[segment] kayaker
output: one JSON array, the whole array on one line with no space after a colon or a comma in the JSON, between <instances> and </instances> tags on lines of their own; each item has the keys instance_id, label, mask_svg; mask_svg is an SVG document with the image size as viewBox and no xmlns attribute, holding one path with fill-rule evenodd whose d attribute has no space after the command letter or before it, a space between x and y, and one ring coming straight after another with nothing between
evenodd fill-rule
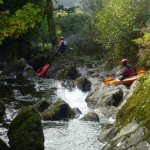
<instances>
[{"instance_id":1,"label":"kayaker","mask_svg":"<svg viewBox=\"0 0 150 150\"><path fill-rule=\"evenodd\" d=\"M66 39L65 41L64 37L61 37L60 40L58 47L59 47L58 50L58 54L62 56L63 55L64 55L66 48L67 50L67 44L68 46Z\"/></svg>"},{"instance_id":2,"label":"kayaker","mask_svg":"<svg viewBox=\"0 0 150 150\"><path fill-rule=\"evenodd\" d=\"M133 66L130 64L129 63L127 59L123 59L122 62L123 67L121 73L118 75L117 79L122 80L129 77L137 75L137 70L135 66Z\"/></svg>"}]
</instances>

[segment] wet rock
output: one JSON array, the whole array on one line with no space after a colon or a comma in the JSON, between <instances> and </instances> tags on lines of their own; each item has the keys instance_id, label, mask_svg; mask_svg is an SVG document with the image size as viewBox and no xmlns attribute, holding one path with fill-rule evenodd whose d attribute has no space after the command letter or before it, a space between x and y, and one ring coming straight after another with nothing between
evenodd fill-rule
<instances>
[{"instance_id":1,"label":"wet rock","mask_svg":"<svg viewBox=\"0 0 150 150\"><path fill-rule=\"evenodd\" d=\"M133 122L128 124L126 126L120 130L119 130L116 128L111 128L110 131L108 129L108 134L106 130L103 135L103 131L99 136L99 140L103 142L109 142L105 147L103 150L116 149L114 150L131 149L136 149L140 150L144 149L145 150L149 150L149 146L150 146L149 142L145 140L144 142L143 140L143 136L144 138L147 132L147 129ZM106 135L105 133L106 131Z\"/></svg>"},{"instance_id":2,"label":"wet rock","mask_svg":"<svg viewBox=\"0 0 150 150\"><path fill-rule=\"evenodd\" d=\"M45 110L41 115L43 120L67 120L75 117L75 113L74 112L66 102L60 99L58 99L55 103L48 107L49 108Z\"/></svg>"},{"instance_id":3,"label":"wet rock","mask_svg":"<svg viewBox=\"0 0 150 150\"><path fill-rule=\"evenodd\" d=\"M76 117L80 116L82 113L79 109L80 108L75 108L77 107L73 108L74 114L75 112Z\"/></svg>"},{"instance_id":4,"label":"wet rock","mask_svg":"<svg viewBox=\"0 0 150 150\"><path fill-rule=\"evenodd\" d=\"M8 133L9 143L11 150L32 150L30 149L37 150L44 150L44 138L42 126L40 116L37 110L32 107L23 107L25 108L21 109L17 115L11 123L9 127Z\"/></svg>"},{"instance_id":5,"label":"wet rock","mask_svg":"<svg viewBox=\"0 0 150 150\"><path fill-rule=\"evenodd\" d=\"M0 140L0 150L9 150L9 148L5 142L1 139Z\"/></svg>"},{"instance_id":6,"label":"wet rock","mask_svg":"<svg viewBox=\"0 0 150 150\"><path fill-rule=\"evenodd\" d=\"M34 67L32 67L27 64L26 65L24 68L23 72L23 76L28 78L29 77L35 77L36 74L34 69L32 68Z\"/></svg>"},{"instance_id":7,"label":"wet rock","mask_svg":"<svg viewBox=\"0 0 150 150\"><path fill-rule=\"evenodd\" d=\"M40 112L42 112L46 109L52 104L50 103L46 100L40 100L36 105L35 103L35 108Z\"/></svg>"},{"instance_id":8,"label":"wet rock","mask_svg":"<svg viewBox=\"0 0 150 150\"><path fill-rule=\"evenodd\" d=\"M78 78L77 78L75 82L78 88L83 91L90 91L91 89L91 83L86 77L82 76Z\"/></svg>"},{"instance_id":9,"label":"wet rock","mask_svg":"<svg viewBox=\"0 0 150 150\"><path fill-rule=\"evenodd\" d=\"M61 85L67 89L72 90L74 87L75 89L75 84L73 80L64 80L66 81L62 81Z\"/></svg>"},{"instance_id":10,"label":"wet rock","mask_svg":"<svg viewBox=\"0 0 150 150\"><path fill-rule=\"evenodd\" d=\"M74 80L79 77L79 73L77 71L75 66L69 66L67 67L62 69L57 73L56 77L58 80L62 80L66 79L70 80Z\"/></svg>"},{"instance_id":11,"label":"wet rock","mask_svg":"<svg viewBox=\"0 0 150 150\"><path fill-rule=\"evenodd\" d=\"M27 63L25 59L23 58L20 59L15 62L11 63L5 63L3 67L4 68L3 71L3 75L15 75L27 77L33 77L35 76L35 72L33 68L29 65Z\"/></svg>"},{"instance_id":12,"label":"wet rock","mask_svg":"<svg viewBox=\"0 0 150 150\"><path fill-rule=\"evenodd\" d=\"M112 128L102 131L98 137L98 140L101 142L107 142L111 140L116 136L118 129L117 127L112 127Z\"/></svg>"},{"instance_id":13,"label":"wet rock","mask_svg":"<svg viewBox=\"0 0 150 150\"><path fill-rule=\"evenodd\" d=\"M3 103L0 99L0 124L2 122L4 118L3 119L5 112L5 106L4 101Z\"/></svg>"},{"instance_id":14,"label":"wet rock","mask_svg":"<svg viewBox=\"0 0 150 150\"><path fill-rule=\"evenodd\" d=\"M88 113L82 118L81 119L81 120L86 121L90 121L99 122L99 118L97 114L94 112L90 112Z\"/></svg>"}]
</instances>

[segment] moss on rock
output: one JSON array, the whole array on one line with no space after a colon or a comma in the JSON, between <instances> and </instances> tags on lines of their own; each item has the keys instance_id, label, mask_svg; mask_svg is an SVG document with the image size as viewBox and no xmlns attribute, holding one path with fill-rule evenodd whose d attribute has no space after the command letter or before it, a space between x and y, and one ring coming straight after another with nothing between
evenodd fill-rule
<instances>
[{"instance_id":1,"label":"moss on rock","mask_svg":"<svg viewBox=\"0 0 150 150\"><path fill-rule=\"evenodd\" d=\"M144 76L140 78L139 77L138 83L131 97L129 97L127 101L120 111L118 112L117 117L117 126L121 127L120 128L120 129L127 125L130 122L134 121L134 120L139 124L144 127L146 127L148 132L146 132L143 138L145 139L149 139L150 137L150 73L149 73Z\"/></svg>"},{"instance_id":2,"label":"moss on rock","mask_svg":"<svg viewBox=\"0 0 150 150\"><path fill-rule=\"evenodd\" d=\"M58 99L55 103L50 106L49 107L49 108L44 111L41 115L43 120L67 120L71 118L74 118L75 117L75 113L74 112L67 103L60 99Z\"/></svg>"},{"instance_id":3,"label":"moss on rock","mask_svg":"<svg viewBox=\"0 0 150 150\"><path fill-rule=\"evenodd\" d=\"M8 132L9 143L11 150L44 150L44 138L43 131L41 123L41 119L39 114L36 109L35 109L32 107L24 107L24 108L20 110L18 114L12 122L11 123Z\"/></svg>"}]
</instances>

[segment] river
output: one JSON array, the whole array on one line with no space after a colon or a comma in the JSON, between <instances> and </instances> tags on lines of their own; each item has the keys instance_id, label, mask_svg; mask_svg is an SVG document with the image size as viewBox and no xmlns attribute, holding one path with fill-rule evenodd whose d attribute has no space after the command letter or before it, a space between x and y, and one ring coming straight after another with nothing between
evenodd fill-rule
<instances>
[{"instance_id":1,"label":"river","mask_svg":"<svg viewBox=\"0 0 150 150\"><path fill-rule=\"evenodd\" d=\"M101 129L100 123L90 122L86 122L79 120L82 116L91 111L86 104L85 99L89 92L83 92L75 88L71 89L67 89L62 86L60 81L53 80L49 79L32 79L28 80L21 78L19 79L15 77L6 77L0 79L0 99L6 102L6 119L8 123L14 118L17 113L18 109L23 105L30 105L36 101L42 99L48 99L48 101L52 102L58 98L60 98L67 102L72 108L76 107L79 108L82 114L79 118L73 119L68 122L64 121L42 121L44 133L45 141L44 146L45 144L45 150L101 150L104 145L97 140L97 136ZM0 129L0 137L8 143L7 133L7 129L1 126Z\"/></svg>"}]
</instances>

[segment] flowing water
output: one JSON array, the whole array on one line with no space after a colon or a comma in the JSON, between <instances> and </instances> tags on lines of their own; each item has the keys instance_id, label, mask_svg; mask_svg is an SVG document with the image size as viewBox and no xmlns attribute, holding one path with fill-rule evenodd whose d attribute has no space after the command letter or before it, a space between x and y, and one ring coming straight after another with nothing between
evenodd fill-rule
<instances>
[{"instance_id":1,"label":"flowing water","mask_svg":"<svg viewBox=\"0 0 150 150\"><path fill-rule=\"evenodd\" d=\"M43 125L45 140L45 150L101 150L104 145L97 140L97 136L99 133L101 127L99 123L91 122L85 122L80 120L81 117L91 110L86 105L85 99L89 92L83 92L75 88L70 90L65 88L61 86L61 82L53 80L47 79L34 80L36 79L29 80L12 78L6 78L0 79L0 99L6 102L6 119L8 123L14 118L17 113L18 109L23 105L29 105L40 99L47 99L51 102L59 98L60 98L67 102L72 108L76 107L79 108L82 114L79 118L73 119L68 122L62 121L42 121ZM7 129L3 127L0 127L0 136L4 141L8 142L7 135Z\"/></svg>"}]
</instances>

